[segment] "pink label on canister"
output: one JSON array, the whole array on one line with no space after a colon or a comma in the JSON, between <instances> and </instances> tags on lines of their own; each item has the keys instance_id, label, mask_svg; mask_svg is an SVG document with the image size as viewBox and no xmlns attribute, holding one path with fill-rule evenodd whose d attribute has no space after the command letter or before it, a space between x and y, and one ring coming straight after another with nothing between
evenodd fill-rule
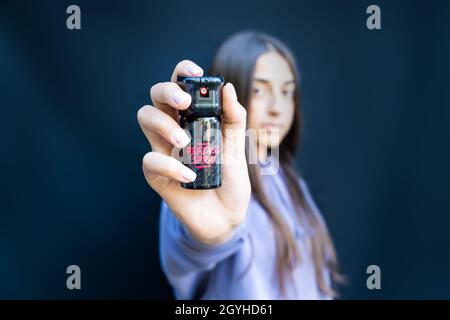
<instances>
[{"instance_id":1,"label":"pink label on canister","mask_svg":"<svg viewBox=\"0 0 450 320\"><path fill-rule=\"evenodd\" d=\"M193 146L187 147L187 152L191 157L191 163L195 165L196 168L208 168L214 165L216 161L216 157L218 156L220 151L219 146L213 146L208 142L199 142Z\"/></svg>"}]
</instances>

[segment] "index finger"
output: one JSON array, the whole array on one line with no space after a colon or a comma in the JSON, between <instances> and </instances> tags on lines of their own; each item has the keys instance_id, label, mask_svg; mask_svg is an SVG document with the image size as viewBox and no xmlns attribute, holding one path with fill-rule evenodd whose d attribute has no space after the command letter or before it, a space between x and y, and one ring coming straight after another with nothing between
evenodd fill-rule
<instances>
[{"instance_id":1,"label":"index finger","mask_svg":"<svg viewBox=\"0 0 450 320\"><path fill-rule=\"evenodd\" d=\"M171 81L176 83L177 81L177 76L179 75L184 76L188 76L201 77L203 74L203 69L193 62L189 60L184 60L180 62L175 66L175 67L171 77Z\"/></svg>"}]
</instances>

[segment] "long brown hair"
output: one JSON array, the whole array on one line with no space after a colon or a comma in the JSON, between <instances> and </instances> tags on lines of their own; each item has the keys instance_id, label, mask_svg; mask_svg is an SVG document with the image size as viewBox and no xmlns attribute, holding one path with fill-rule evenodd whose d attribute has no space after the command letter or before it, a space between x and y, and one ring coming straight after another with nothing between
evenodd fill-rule
<instances>
[{"instance_id":1,"label":"long brown hair","mask_svg":"<svg viewBox=\"0 0 450 320\"><path fill-rule=\"evenodd\" d=\"M299 223L306 222L313 230L310 239L311 254L314 261L316 275L320 292L336 297L338 293L327 284L323 271L325 266L329 269L333 279L337 283L342 282L343 279L339 273L336 252L331 238L326 226L308 203L299 184L300 178L297 174L293 162L294 156L299 146L299 141L303 127L302 122L300 96L300 82L295 58L287 46L277 39L264 33L251 31L244 31L233 35L221 45L215 56L209 74L219 74L234 85L240 102L245 108L249 106L253 77L257 60L260 56L270 50L274 50L284 57L289 64L294 75L296 82L294 95L295 111L292 127L281 143L279 149L279 155L280 165L286 177L289 193L297 212ZM301 256L294 235L278 210L271 202L264 189L259 164L252 164L247 161L253 196L263 207L274 227L277 252L277 271L281 292L285 292L285 275L290 275L297 262L301 262Z\"/></svg>"}]
</instances>

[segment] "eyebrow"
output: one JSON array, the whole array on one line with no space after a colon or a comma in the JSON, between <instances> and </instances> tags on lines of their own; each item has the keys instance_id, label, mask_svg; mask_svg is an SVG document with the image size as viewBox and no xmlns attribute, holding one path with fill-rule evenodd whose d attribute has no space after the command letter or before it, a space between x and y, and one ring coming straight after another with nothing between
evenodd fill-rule
<instances>
[{"instance_id":1,"label":"eyebrow","mask_svg":"<svg viewBox=\"0 0 450 320\"><path fill-rule=\"evenodd\" d=\"M267 84L271 83L270 82L269 80L261 78L255 78L252 80L260 82ZM295 84L295 80L289 80L284 82L284 85L293 83L294 84Z\"/></svg>"}]
</instances>

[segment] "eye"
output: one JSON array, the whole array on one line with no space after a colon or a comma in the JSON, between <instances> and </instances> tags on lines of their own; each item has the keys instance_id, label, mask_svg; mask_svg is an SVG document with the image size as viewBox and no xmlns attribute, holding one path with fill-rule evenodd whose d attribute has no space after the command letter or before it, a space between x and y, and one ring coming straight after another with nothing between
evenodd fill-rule
<instances>
[{"instance_id":1,"label":"eye","mask_svg":"<svg viewBox=\"0 0 450 320\"><path fill-rule=\"evenodd\" d=\"M254 87L252 91L254 95L263 95L265 94L267 90L263 88L258 87Z\"/></svg>"},{"instance_id":2,"label":"eye","mask_svg":"<svg viewBox=\"0 0 450 320\"><path fill-rule=\"evenodd\" d=\"M287 89L282 91L283 95L289 97L293 96L294 92L294 88L290 89Z\"/></svg>"}]
</instances>

